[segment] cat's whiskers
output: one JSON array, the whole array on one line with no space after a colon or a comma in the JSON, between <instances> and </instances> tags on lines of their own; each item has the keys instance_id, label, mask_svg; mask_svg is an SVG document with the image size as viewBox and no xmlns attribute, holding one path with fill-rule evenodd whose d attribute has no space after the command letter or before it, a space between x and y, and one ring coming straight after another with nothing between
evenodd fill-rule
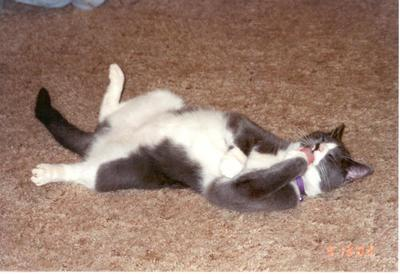
<instances>
[{"instance_id":1,"label":"cat's whiskers","mask_svg":"<svg viewBox=\"0 0 400 274\"><path fill-rule=\"evenodd\" d=\"M328 186L329 190L330 189L332 188L331 183L328 177L328 172L326 167L324 163L322 165L321 163L323 178L324 182L326 182Z\"/></svg>"},{"instance_id":2,"label":"cat's whiskers","mask_svg":"<svg viewBox=\"0 0 400 274\"><path fill-rule=\"evenodd\" d=\"M311 147L313 144L313 142L311 138L306 135L308 134L306 134L299 129L298 129L299 131L297 133L298 136L296 140L298 140L304 145L308 147Z\"/></svg>"},{"instance_id":3,"label":"cat's whiskers","mask_svg":"<svg viewBox=\"0 0 400 274\"><path fill-rule=\"evenodd\" d=\"M293 127L294 130L296 135L295 138L297 140L303 140L307 139L307 134L303 129L299 129L301 128L294 126L296 127Z\"/></svg>"}]
</instances>

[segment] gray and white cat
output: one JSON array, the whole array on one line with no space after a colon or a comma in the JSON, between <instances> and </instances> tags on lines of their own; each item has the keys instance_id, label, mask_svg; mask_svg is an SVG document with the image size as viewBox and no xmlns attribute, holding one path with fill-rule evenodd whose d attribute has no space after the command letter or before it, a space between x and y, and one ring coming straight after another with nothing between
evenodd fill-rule
<instances>
[{"instance_id":1,"label":"gray and white cat","mask_svg":"<svg viewBox=\"0 0 400 274\"><path fill-rule=\"evenodd\" d=\"M222 207L242 211L265 211L280 210L295 207L304 195L311 196L334 189L347 183L366 176L373 172L371 167L352 160L341 140L344 124L329 132L314 132L295 142L286 141L263 129L241 114L200 108L187 107L181 98L166 90L156 90L124 102L120 102L125 76L117 64L111 64L109 72L110 82L101 104L98 128L92 133L84 132L71 124L52 106L48 92L42 87L37 97L35 112L37 118L41 121L60 144L83 157L82 162L70 164L40 164L32 170L32 181L37 185L42 185L52 182L73 182L101 192L132 188L155 189L166 187L189 187L202 194L211 202Z\"/></svg>"}]
</instances>

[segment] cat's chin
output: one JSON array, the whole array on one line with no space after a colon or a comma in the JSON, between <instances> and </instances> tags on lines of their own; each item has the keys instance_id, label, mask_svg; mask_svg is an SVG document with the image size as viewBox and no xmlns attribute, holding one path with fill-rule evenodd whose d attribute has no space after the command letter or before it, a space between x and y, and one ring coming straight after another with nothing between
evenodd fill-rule
<instances>
[{"instance_id":1,"label":"cat's chin","mask_svg":"<svg viewBox=\"0 0 400 274\"><path fill-rule=\"evenodd\" d=\"M312 164L308 166L307 170L303 177L305 185L305 190L306 194L310 197L314 197L322 193L321 186L320 188L321 178L317 167L313 162Z\"/></svg>"}]
</instances>

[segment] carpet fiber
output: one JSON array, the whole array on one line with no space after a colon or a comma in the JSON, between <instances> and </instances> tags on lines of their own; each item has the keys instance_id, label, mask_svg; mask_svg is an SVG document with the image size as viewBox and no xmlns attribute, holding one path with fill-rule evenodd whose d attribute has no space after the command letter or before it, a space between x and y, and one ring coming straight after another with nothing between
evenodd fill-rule
<instances>
[{"instance_id":1,"label":"carpet fiber","mask_svg":"<svg viewBox=\"0 0 400 274\"><path fill-rule=\"evenodd\" d=\"M0 15L0 78L1 88L0 111L0 175L0 270L52 270L209 271L213 270L250 271L337 271L397 271L397 119L397 15L397 1L322 1L314 0L292 1L153 0L141 1L113 0L90 12L82 12L72 7L50 10L18 4L7 0ZM78 161L78 157L59 146L33 115L34 99L41 86L48 88L55 104L69 120L87 130L95 129L100 102L108 81L108 65L117 62L124 71L127 79L124 100L157 87L170 89L185 98L189 103L242 112L264 127L285 138L297 138L301 133L319 129L328 130L343 122L347 125L344 140L354 157L372 165L376 172L366 179L313 199L308 199L296 209L274 213L241 214L217 208L190 190L168 190L150 191L134 190L97 194L79 186L56 183L39 187L30 182L31 170L38 163L57 163Z\"/></svg>"}]
</instances>

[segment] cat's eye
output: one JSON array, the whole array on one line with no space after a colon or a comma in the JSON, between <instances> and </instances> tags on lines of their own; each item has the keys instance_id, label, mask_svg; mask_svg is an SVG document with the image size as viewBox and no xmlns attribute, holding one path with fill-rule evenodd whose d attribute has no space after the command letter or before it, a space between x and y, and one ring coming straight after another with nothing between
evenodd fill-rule
<instances>
[{"instance_id":1,"label":"cat's eye","mask_svg":"<svg viewBox=\"0 0 400 274\"><path fill-rule=\"evenodd\" d=\"M334 156L330 154L328 154L324 157L328 158L326 159L332 163L336 163L336 160Z\"/></svg>"}]
</instances>

